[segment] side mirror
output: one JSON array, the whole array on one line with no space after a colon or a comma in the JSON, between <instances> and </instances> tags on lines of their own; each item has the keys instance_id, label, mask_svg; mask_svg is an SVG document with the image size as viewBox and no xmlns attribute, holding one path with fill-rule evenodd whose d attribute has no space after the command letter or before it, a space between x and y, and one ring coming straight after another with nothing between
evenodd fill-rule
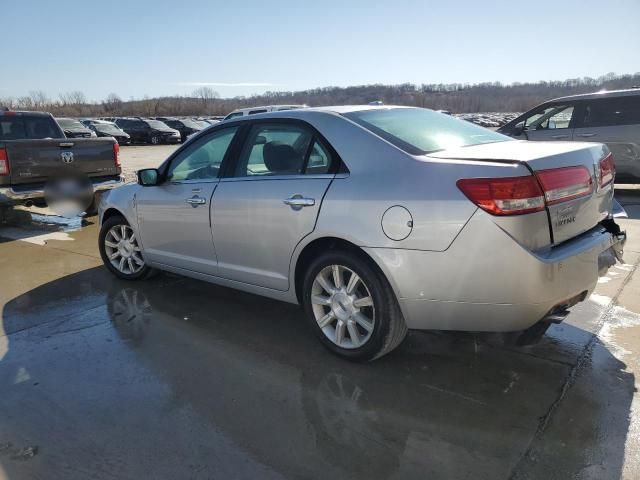
<instances>
[{"instance_id":1,"label":"side mirror","mask_svg":"<svg viewBox=\"0 0 640 480\"><path fill-rule=\"evenodd\" d=\"M518 136L522 135L525 129L525 125L524 121L518 123L513 127L512 134L514 136Z\"/></svg>"},{"instance_id":2,"label":"side mirror","mask_svg":"<svg viewBox=\"0 0 640 480\"><path fill-rule=\"evenodd\" d=\"M154 168L150 168L146 169L138 170L137 175L138 179L138 183L143 186L154 186L158 184L159 176L159 171Z\"/></svg>"}]
</instances>

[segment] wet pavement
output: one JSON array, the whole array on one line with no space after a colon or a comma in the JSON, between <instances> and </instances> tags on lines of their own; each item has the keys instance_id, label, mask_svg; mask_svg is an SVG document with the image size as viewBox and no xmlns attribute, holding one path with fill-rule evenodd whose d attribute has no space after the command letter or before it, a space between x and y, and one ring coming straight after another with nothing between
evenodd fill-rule
<instances>
[{"instance_id":1,"label":"wet pavement","mask_svg":"<svg viewBox=\"0 0 640 480\"><path fill-rule=\"evenodd\" d=\"M350 364L329 354L308 330L297 307L166 273L144 282L119 282L100 265L95 217L66 223L55 217L33 214L38 209L16 211L0 231L0 479L284 478L579 479L640 479L640 407L635 373L640 371L640 194L630 191L619 195L632 217L621 222L629 233L624 265L613 267L589 300L577 306L563 324L553 327L539 344L524 348L504 345L496 335L412 332L397 351L371 364Z\"/></svg>"}]
</instances>

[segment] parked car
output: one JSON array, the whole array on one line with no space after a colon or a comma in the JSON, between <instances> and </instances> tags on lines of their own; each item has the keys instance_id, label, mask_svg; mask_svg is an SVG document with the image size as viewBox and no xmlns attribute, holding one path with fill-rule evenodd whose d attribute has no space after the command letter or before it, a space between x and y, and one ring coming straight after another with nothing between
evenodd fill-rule
<instances>
[{"instance_id":1,"label":"parked car","mask_svg":"<svg viewBox=\"0 0 640 480\"><path fill-rule=\"evenodd\" d=\"M544 103L519 116L497 130L515 138L539 141L589 141L605 143L613 153L616 160L617 180L624 182L640 182L640 88L626 90L606 91L558 98Z\"/></svg>"},{"instance_id":2,"label":"parked car","mask_svg":"<svg viewBox=\"0 0 640 480\"><path fill-rule=\"evenodd\" d=\"M202 130L204 127L195 121L190 119L180 119L168 117L158 117L157 119L169 126L169 127L179 131L181 136L181 141L185 141L187 137Z\"/></svg>"},{"instance_id":3,"label":"parked car","mask_svg":"<svg viewBox=\"0 0 640 480\"><path fill-rule=\"evenodd\" d=\"M265 113L275 111L280 111L297 109L306 108L306 105L272 105L268 106L263 106L253 107L247 108L237 109L225 116L223 120L228 120L234 118L261 113Z\"/></svg>"},{"instance_id":4,"label":"parked car","mask_svg":"<svg viewBox=\"0 0 640 480\"><path fill-rule=\"evenodd\" d=\"M164 143L179 143L181 140L180 132L171 128L159 120L143 119L129 117L127 118L118 118L115 122L116 126L126 132L130 137L132 142L157 144Z\"/></svg>"},{"instance_id":5,"label":"parked car","mask_svg":"<svg viewBox=\"0 0 640 480\"><path fill-rule=\"evenodd\" d=\"M107 121L90 119L86 119L81 121L86 127L94 131L98 137L113 137L121 145L127 145L131 143L131 139L129 135L121 129L117 127L115 123Z\"/></svg>"},{"instance_id":6,"label":"parked car","mask_svg":"<svg viewBox=\"0 0 640 480\"><path fill-rule=\"evenodd\" d=\"M56 118L57 123L59 124L67 138L84 138L97 137L96 133L91 130L84 125L78 120L69 118Z\"/></svg>"},{"instance_id":7,"label":"parked car","mask_svg":"<svg viewBox=\"0 0 640 480\"><path fill-rule=\"evenodd\" d=\"M606 145L587 143L552 144L521 141L424 108L349 106L282 111L223 122L206 130L172 154L158 169L139 170L137 182L112 191L101 201L99 247L105 266L121 279L143 279L154 267L285 301L303 304L310 326L329 350L348 359L371 360L395 349L410 329L509 331L543 332L551 322L561 322L573 305L587 298L597 284L600 260L602 271L619 257L625 238L611 217L613 194L613 159Z\"/></svg>"},{"instance_id":8,"label":"parked car","mask_svg":"<svg viewBox=\"0 0 640 480\"><path fill-rule=\"evenodd\" d=\"M45 197L44 191L46 182L52 178L79 175L88 176L95 192L107 190L122 184L121 169L118 156L119 146L113 139L77 138L70 142L56 120L49 113L31 112L0 111L0 208L20 204L33 205L44 205Z\"/></svg>"}]
</instances>

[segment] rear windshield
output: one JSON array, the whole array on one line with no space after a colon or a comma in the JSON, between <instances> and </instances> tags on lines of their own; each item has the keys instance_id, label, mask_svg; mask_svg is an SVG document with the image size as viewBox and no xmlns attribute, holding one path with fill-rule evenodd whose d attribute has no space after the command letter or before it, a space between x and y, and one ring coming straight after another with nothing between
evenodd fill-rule
<instances>
[{"instance_id":1,"label":"rear windshield","mask_svg":"<svg viewBox=\"0 0 640 480\"><path fill-rule=\"evenodd\" d=\"M100 131L101 132L119 134L123 132L119 129L119 128L112 124L94 124L95 129Z\"/></svg>"},{"instance_id":2,"label":"rear windshield","mask_svg":"<svg viewBox=\"0 0 640 480\"><path fill-rule=\"evenodd\" d=\"M343 115L410 154L420 155L450 148L511 140L511 138L463 120L457 119L448 115L425 109L413 108L395 108L391 109L378 109L350 112Z\"/></svg>"},{"instance_id":3,"label":"rear windshield","mask_svg":"<svg viewBox=\"0 0 640 480\"><path fill-rule=\"evenodd\" d=\"M56 127L50 117L8 116L4 115L0 117L0 140L40 139L49 138L61 138L61 133Z\"/></svg>"}]
</instances>

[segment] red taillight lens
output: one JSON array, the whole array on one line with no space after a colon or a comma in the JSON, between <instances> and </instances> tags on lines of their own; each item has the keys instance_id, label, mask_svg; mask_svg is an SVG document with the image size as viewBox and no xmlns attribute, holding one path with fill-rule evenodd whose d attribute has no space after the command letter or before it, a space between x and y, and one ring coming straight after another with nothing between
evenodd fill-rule
<instances>
[{"instance_id":1,"label":"red taillight lens","mask_svg":"<svg viewBox=\"0 0 640 480\"><path fill-rule=\"evenodd\" d=\"M119 155L120 148L118 143L117 142L113 144L114 162L116 167L120 167L121 165Z\"/></svg>"},{"instance_id":2,"label":"red taillight lens","mask_svg":"<svg viewBox=\"0 0 640 480\"><path fill-rule=\"evenodd\" d=\"M615 164L613 155L610 153L599 162L600 176L600 180L599 184L601 188L613 182L615 175Z\"/></svg>"},{"instance_id":3,"label":"red taillight lens","mask_svg":"<svg viewBox=\"0 0 640 480\"><path fill-rule=\"evenodd\" d=\"M550 205L566 201L588 195L592 193L594 189L592 178L588 169L583 166L581 166L542 170L535 173L544 191L547 204Z\"/></svg>"},{"instance_id":4,"label":"red taillight lens","mask_svg":"<svg viewBox=\"0 0 640 480\"><path fill-rule=\"evenodd\" d=\"M8 156L5 148L0 148L0 176L5 176L9 174L9 167Z\"/></svg>"},{"instance_id":5,"label":"red taillight lens","mask_svg":"<svg viewBox=\"0 0 640 480\"><path fill-rule=\"evenodd\" d=\"M464 179L458 180L457 186L467 197L479 207L493 215L517 215L545 210L544 194L535 178L531 176L522 176L524 177Z\"/></svg>"}]
</instances>

